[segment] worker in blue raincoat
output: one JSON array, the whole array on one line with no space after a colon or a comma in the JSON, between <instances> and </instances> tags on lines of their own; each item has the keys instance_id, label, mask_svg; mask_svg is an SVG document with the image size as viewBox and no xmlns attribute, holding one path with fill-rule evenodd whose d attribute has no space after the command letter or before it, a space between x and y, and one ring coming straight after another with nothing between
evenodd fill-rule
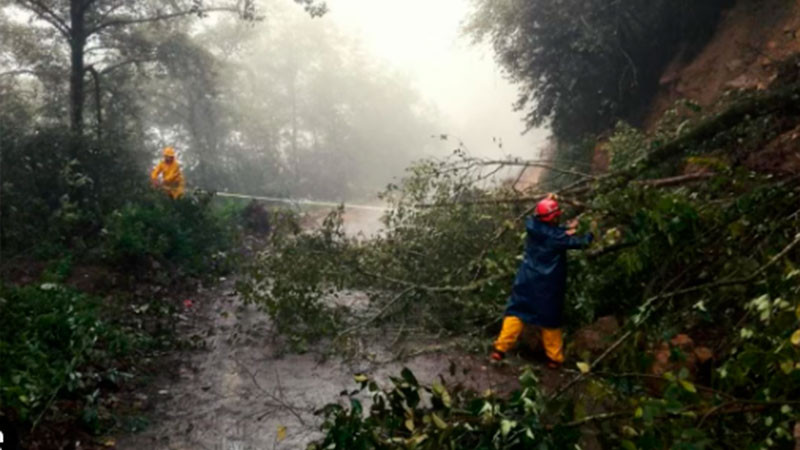
<instances>
[{"instance_id":1,"label":"worker in blue raincoat","mask_svg":"<svg viewBox=\"0 0 800 450\"><path fill-rule=\"evenodd\" d=\"M580 237L574 236L575 230L558 226L561 210L554 196L550 195L537 204L535 216L527 218L526 223L527 236L524 258L516 276L506 310L500 335L495 342L491 356L493 360L499 361L503 359L506 352L513 348L526 324L541 327L543 345L551 367L558 367L564 362L563 342L561 329L567 278L566 257L567 250L585 248L593 241L592 233Z\"/></svg>"}]
</instances>

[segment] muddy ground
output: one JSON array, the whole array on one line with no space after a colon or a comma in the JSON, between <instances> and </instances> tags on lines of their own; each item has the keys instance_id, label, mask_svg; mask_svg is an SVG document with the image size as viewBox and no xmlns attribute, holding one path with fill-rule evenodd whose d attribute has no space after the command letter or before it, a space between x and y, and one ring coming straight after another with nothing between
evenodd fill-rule
<instances>
[{"instance_id":1,"label":"muddy ground","mask_svg":"<svg viewBox=\"0 0 800 450\"><path fill-rule=\"evenodd\" d=\"M242 303L236 295L232 281L225 281L219 287L199 293L186 313L178 331L184 339L201 339L204 343L198 349L175 353L165 364L165 375L155 382L149 394L140 394L152 424L142 433L121 437L117 441L118 449L203 449L224 450L299 449L320 436L319 428L322 418L313 414L316 409L340 398L340 391L356 388L353 374L364 373L383 381L405 366L411 368L422 382L433 382L440 374L449 378L450 362L469 370L468 374L458 373L458 380L477 389L491 388L503 391L515 388L516 378L512 373L486 367L484 359L457 352L424 354L403 362L346 361L340 358L321 359L318 353L294 354L285 352L273 335L266 315ZM372 360L387 360L388 350L378 344L367 352L378 356ZM279 442L278 429L286 427L286 438Z\"/></svg>"},{"instance_id":2,"label":"muddy ground","mask_svg":"<svg viewBox=\"0 0 800 450\"><path fill-rule=\"evenodd\" d=\"M442 376L450 384L460 383L480 392L490 388L499 393L509 393L518 387L519 364L497 368L489 365L486 355L473 355L433 338L397 343L393 335L376 330L376 336L388 336L384 339L372 339L360 352L359 358L321 357L328 350L323 342L302 355L290 352L272 331L268 316L254 307L244 305L235 292L233 280L226 280L214 288L198 292L177 328L180 339L200 341L194 350L178 351L165 360L163 375L144 393L139 394L151 423L143 432L117 438L117 448L125 450L156 449L215 450L301 449L320 436L321 417L313 413L326 404L338 401L346 403L340 392L357 388L353 375L363 373L384 384L404 367L410 368L422 383L430 383ZM372 211L353 210L345 216L347 234L367 237L375 234L380 227L380 214ZM553 388L562 382L565 374L542 368L542 383ZM366 300L363 294L355 292L335 301L353 306ZM418 354L410 359L396 360L400 347L404 354ZM286 437L279 440L279 429L284 427ZM451 363L457 368L455 376L450 375Z\"/></svg>"}]
</instances>

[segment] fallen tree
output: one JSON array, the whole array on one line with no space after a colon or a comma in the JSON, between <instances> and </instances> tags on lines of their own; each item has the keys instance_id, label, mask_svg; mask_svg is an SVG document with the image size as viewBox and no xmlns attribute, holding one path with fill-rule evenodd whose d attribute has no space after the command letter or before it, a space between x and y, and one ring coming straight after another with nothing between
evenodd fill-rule
<instances>
[{"instance_id":1,"label":"fallen tree","mask_svg":"<svg viewBox=\"0 0 800 450\"><path fill-rule=\"evenodd\" d=\"M800 122L796 105L797 85L742 98L717 115L682 120L649 136L610 140L612 163L623 166L607 174L586 176L568 168L561 171L574 176L557 186L535 186L525 193L484 183L499 165L526 166L526 161L480 161L460 153L445 161L427 160L411 168L402 184L389 187L383 196L392 206L385 217L386 232L367 242L346 237L341 228L341 211L331 214L321 231L278 242L253 268L251 280L241 287L247 298L265 308L292 343L331 342L331 349L349 342L379 338L381 324L414 324L417 332L444 333L476 340L486 347L497 328L524 241L523 218L531 213L531 205L550 189L561 195L569 217L579 220L579 232L595 231L599 242L594 249L573 257L565 325L569 332L610 314L625 324L619 335L593 360L579 361L575 377L554 391L545 393L529 372L524 373L520 393L508 399L481 396L442 386L421 387L406 373L387 390L361 378L362 387L374 393L376 405L366 417L360 405L327 408L326 437L319 445L335 444L349 448L439 448L446 447L525 448L563 448L584 440L587 427L602 427L602 446L632 448L754 447L789 444L797 416L794 399L800 391L800 295L797 279L800 180L754 173L739 164L741 149L757 148ZM651 374L654 350L679 333L694 337L715 350L705 373L680 370ZM338 306L330 298L350 288L370 293L371 303L361 311ZM713 170L685 173L683 169L688 158L714 160ZM580 408L595 395L603 398L603 411L589 415ZM682 350L670 346L672 366L681 367ZM442 399L430 405L411 400L415 395ZM646 383L648 377L662 380L659 390ZM450 405L445 405L443 392L450 392Z\"/></svg>"}]
</instances>

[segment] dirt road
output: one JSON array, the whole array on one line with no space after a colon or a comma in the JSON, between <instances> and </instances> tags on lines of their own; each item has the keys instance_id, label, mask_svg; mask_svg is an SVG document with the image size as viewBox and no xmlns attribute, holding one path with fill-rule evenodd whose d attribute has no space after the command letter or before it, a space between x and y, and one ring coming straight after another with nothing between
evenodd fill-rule
<instances>
[{"instance_id":1,"label":"dirt road","mask_svg":"<svg viewBox=\"0 0 800 450\"><path fill-rule=\"evenodd\" d=\"M146 401L151 425L141 433L117 439L118 449L140 450L144 449L223 450L301 449L318 436L321 417L313 415L315 409L338 399L341 391L355 388L353 374L366 373L380 380L397 373L404 366L411 368L423 382L429 382L446 373L453 357L459 366L472 366L473 370L461 380L477 388L498 387L515 383L514 378L482 367L483 360L465 355L428 354L400 363L379 364L365 361L347 363L337 357L321 362L316 354L291 354L280 350L270 334L270 323L265 314L243 305L235 295L232 281L226 281L216 288L200 293L179 327L181 338L202 340L204 349L180 352L172 357L178 367L165 367L165 373L178 373L177 377L166 377L156 382ZM369 351L375 354L387 353L379 343ZM285 426L285 438L280 439L278 430Z\"/></svg>"}]
</instances>

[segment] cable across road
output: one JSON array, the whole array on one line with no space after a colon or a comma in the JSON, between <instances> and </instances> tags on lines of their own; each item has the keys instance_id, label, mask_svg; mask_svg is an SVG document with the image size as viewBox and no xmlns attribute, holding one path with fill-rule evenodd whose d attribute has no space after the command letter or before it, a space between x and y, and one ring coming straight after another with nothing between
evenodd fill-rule
<instances>
[{"instance_id":1,"label":"cable across road","mask_svg":"<svg viewBox=\"0 0 800 450\"><path fill-rule=\"evenodd\" d=\"M214 194L220 197L248 199L296 205L324 206L331 207L336 207L343 205L345 209L356 209L378 211L385 211L389 209L388 207L382 206L355 204L349 204L333 202L320 201L274 197L262 196L257 196L235 193L217 192Z\"/></svg>"}]
</instances>

